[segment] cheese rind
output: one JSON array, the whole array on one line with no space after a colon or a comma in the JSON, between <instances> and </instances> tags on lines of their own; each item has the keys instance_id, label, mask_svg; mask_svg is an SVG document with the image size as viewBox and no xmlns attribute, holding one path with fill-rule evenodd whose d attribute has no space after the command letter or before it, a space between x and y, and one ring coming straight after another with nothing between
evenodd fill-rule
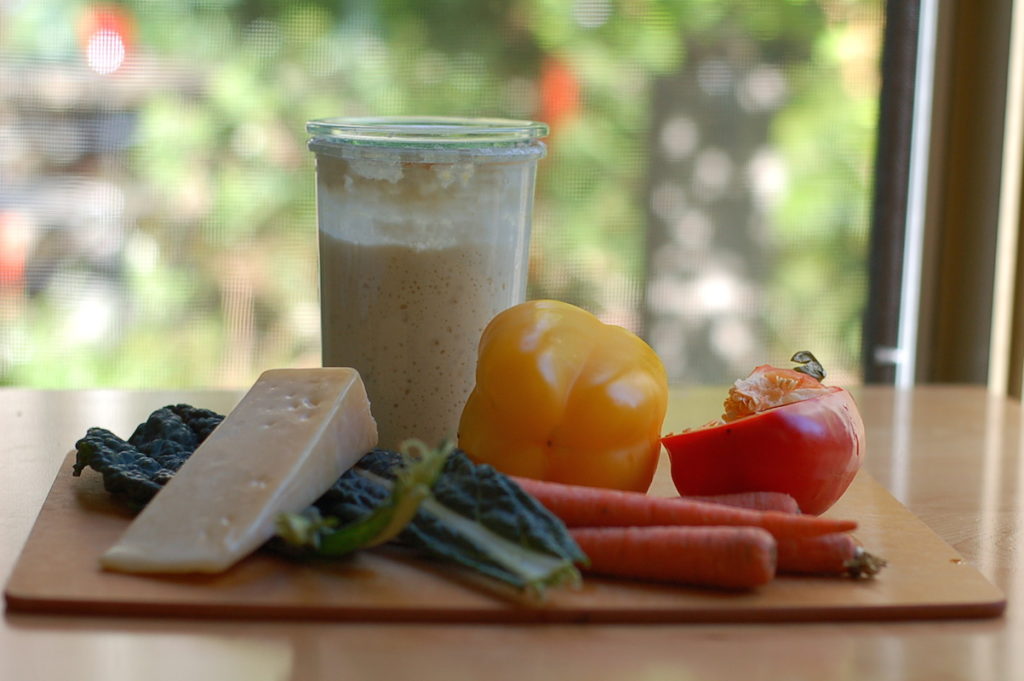
<instances>
[{"instance_id":1,"label":"cheese rind","mask_svg":"<svg viewBox=\"0 0 1024 681\"><path fill-rule=\"evenodd\" d=\"M118 542L100 558L103 568L126 572L221 572L259 547L274 534L275 519L282 512L300 512L325 492L337 479L377 444L377 432L364 386L358 372L349 368L321 368L313 369L280 369L264 372L240 402L133 521Z\"/></svg>"}]
</instances>

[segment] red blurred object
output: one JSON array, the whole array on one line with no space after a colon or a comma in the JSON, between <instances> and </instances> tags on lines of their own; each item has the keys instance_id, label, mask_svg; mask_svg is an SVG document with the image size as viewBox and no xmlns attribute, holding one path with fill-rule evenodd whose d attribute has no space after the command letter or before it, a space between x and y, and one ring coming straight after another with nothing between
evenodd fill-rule
<instances>
[{"instance_id":1,"label":"red blurred object","mask_svg":"<svg viewBox=\"0 0 1024 681\"><path fill-rule=\"evenodd\" d=\"M0 211L0 286L18 289L23 285L29 244L27 229L24 224L24 220L19 214L11 212L4 213Z\"/></svg>"},{"instance_id":2,"label":"red blurred object","mask_svg":"<svg viewBox=\"0 0 1024 681\"><path fill-rule=\"evenodd\" d=\"M106 74L112 73L121 68L133 51L135 34L135 20L126 8L111 4L95 4L85 7L78 24L78 34L79 44L90 67L99 73Z\"/></svg>"},{"instance_id":3,"label":"red blurred object","mask_svg":"<svg viewBox=\"0 0 1024 681\"><path fill-rule=\"evenodd\" d=\"M580 107L580 86L577 76L565 61L556 57L548 57L542 65L539 85L540 93L540 102L539 119L548 124L553 137L564 123L573 119L578 115Z\"/></svg>"}]
</instances>

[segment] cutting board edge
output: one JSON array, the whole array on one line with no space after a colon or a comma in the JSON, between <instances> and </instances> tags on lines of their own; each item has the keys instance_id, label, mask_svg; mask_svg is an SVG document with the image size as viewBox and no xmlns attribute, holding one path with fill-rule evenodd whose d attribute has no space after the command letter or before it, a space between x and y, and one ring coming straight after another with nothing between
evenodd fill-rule
<instances>
[{"instance_id":1,"label":"cutting board edge","mask_svg":"<svg viewBox=\"0 0 1024 681\"><path fill-rule=\"evenodd\" d=\"M144 602L126 601L119 602L85 599L49 599L36 596L23 597L6 588L4 594L8 613L31 615L83 615L107 617L195 619L233 621L244 620L305 621L396 624L401 623L463 624L638 624L777 623L901 621L947 619L987 619L1004 615L1007 600L1000 590L991 600L935 604L801 607L779 608L769 610L758 608L666 610L618 608L526 607L505 609L456 608L441 610L421 608L342 608L326 609L314 607L270 605L232 606L229 612L217 604L165 603L156 608Z\"/></svg>"}]
</instances>

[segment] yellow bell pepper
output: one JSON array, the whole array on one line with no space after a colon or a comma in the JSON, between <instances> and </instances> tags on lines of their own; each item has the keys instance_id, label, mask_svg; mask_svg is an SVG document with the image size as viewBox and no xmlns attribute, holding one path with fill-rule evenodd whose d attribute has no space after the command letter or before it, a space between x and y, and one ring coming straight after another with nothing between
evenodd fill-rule
<instances>
[{"instance_id":1,"label":"yellow bell pepper","mask_svg":"<svg viewBox=\"0 0 1024 681\"><path fill-rule=\"evenodd\" d=\"M458 444L475 462L488 463L506 474L559 482L646 492L660 457L660 435L667 407L667 376L659 356L641 339L622 327L604 324L592 314L571 304L550 300L536 300L517 305L497 315L486 328L480 340L475 386L462 412Z\"/></svg>"}]
</instances>

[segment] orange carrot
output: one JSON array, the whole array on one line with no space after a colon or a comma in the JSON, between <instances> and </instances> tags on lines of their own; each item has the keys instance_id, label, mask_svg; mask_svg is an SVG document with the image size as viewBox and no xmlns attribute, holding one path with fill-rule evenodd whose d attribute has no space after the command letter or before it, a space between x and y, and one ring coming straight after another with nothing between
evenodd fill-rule
<instances>
[{"instance_id":1,"label":"orange carrot","mask_svg":"<svg viewBox=\"0 0 1024 681\"><path fill-rule=\"evenodd\" d=\"M775 575L776 555L776 542L768 531L752 527L625 527L577 528L569 531L591 562L583 570L593 573L618 577L646 579L701 586L735 589L750 589L769 582Z\"/></svg>"},{"instance_id":2,"label":"orange carrot","mask_svg":"<svg viewBox=\"0 0 1024 681\"><path fill-rule=\"evenodd\" d=\"M853 536L843 533L836 533L812 537L778 539L778 570L785 573L845 576L857 578L870 577L878 573L886 564L885 560L864 550Z\"/></svg>"},{"instance_id":3,"label":"orange carrot","mask_svg":"<svg viewBox=\"0 0 1024 681\"><path fill-rule=\"evenodd\" d=\"M709 525L762 527L778 538L785 537L813 536L853 530L858 526L855 521L828 517L734 508L720 504L676 498L652 497L644 493L605 489L534 480L516 477L515 481L529 494L570 527L614 527L668 525Z\"/></svg>"},{"instance_id":4,"label":"orange carrot","mask_svg":"<svg viewBox=\"0 0 1024 681\"><path fill-rule=\"evenodd\" d=\"M753 491L728 494L706 495L686 495L679 498L698 501L704 501L753 510L766 511L777 511L787 513L801 513L798 504L792 496L786 493L770 491Z\"/></svg>"}]
</instances>

